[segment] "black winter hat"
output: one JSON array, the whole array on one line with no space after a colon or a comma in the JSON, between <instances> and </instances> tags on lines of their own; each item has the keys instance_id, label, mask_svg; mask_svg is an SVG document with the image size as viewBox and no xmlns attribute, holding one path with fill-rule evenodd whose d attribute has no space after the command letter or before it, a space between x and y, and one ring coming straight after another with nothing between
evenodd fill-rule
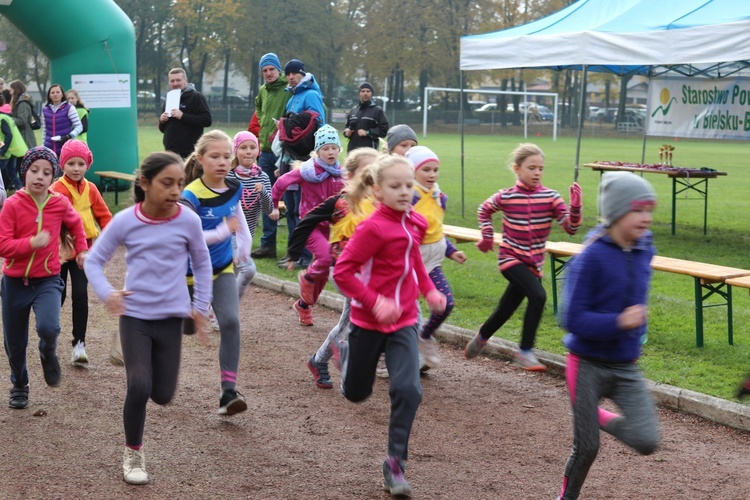
<instances>
[{"instance_id":1,"label":"black winter hat","mask_svg":"<svg viewBox=\"0 0 750 500\"><path fill-rule=\"evenodd\" d=\"M306 75L304 64L303 62L297 59L292 59L285 64L284 70L284 74L296 73Z\"/></svg>"}]
</instances>

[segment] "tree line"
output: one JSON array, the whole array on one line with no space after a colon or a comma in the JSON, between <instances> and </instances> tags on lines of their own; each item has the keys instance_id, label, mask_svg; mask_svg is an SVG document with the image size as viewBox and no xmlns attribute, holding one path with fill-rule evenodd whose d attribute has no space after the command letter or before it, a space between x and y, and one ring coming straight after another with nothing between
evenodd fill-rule
<instances>
[{"instance_id":1,"label":"tree line","mask_svg":"<svg viewBox=\"0 0 750 500\"><path fill-rule=\"evenodd\" d=\"M257 61L267 52L276 52L283 63L293 57L304 61L308 70L316 75L329 108L335 106L334 98L338 95L356 96L356 84L366 78L381 91L386 88L389 99L397 109L404 106L406 88L421 97L425 86L459 87L460 36L499 30L526 23L555 12L570 4L573 0L362 0L166 0L113 0L134 22L138 79L152 84L147 90L154 92L156 101L168 89L167 72L171 67L184 67L191 81L200 91L204 75L233 71L241 74L250 82L251 96L262 83ZM0 63L0 75L36 82L45 92L50 69L46 58L5 19L0 19L0 40L6 40L6 50ZM466 88L484 85L506 88L520 88L523 82L542 75L551 80L555 91L572 104L578 83L577 74L538 70L465 72ZM228 91L225 76L224 97Z\"/></svg>"}]
</instances>

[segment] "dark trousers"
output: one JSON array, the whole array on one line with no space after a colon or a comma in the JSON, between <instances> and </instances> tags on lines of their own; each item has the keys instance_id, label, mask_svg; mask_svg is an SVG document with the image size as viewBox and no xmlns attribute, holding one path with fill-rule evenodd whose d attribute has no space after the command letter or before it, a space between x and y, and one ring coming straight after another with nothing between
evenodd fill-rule
<instances>
[{"instance_id":1,"label":"dark trousers","mask_svg":"<svg viewBox=\"0 0 750 500\"><path fill-rule=\"evenodd\" d=\"M61 300L61 305L64 305L67 289L67 278L70 274L71 287L73 336L72 345L75 346L79 341L85 343L88 317L88 292L87 294L88 281L84 270L80 269L74 259L73 260L62 264L60 275L63 284L63 288Z\"/></svg>"},{"instance_id":2,"label":"dark trousers","mask_svg":"<svg viewBox=\"0 0 750 500\"><path fill-rule=\"evenodd\" d=\"M267 214L262 213L262 220L263 230L260 245L262 247L276 248L277 221L270 219ZM276 168L275 163L279 158L271 152L263 152L259 155L258 164L261 168L269 177L271 185L275 184L276 178L274 174Z\"/></svg>"},{"instance_id":3,"label":"dark trousers","mask_svg":"<svg viewBox=\"0 0 750 500\"><path fill-rule=\"evenodd\" d=\"M18 171L18 162L16 157L11 156L8 158L0 161L0 172L2 172L3 180L4 184L7 189L13 189L17 190L23 188L23 183L20 178Z\"/></svg>"},{"instance_id":4,"label":"dark trousers","mask_svg":"<svg viewBox=\"0 0 750 500\"><path fill-rule=\"evenodd\" d=\"M282 197L286 207L286 217L288 233L290 238L300 219L299 212L299 207L301 198L302 188L293 191L287 190ZM312 259L312 253L306 248L305 248L300 259L305 261L309 264Z\"/></svg>"},{"instance_id":5,"label":"dark trousers","mask_svg":"<svg viewBox=\"0 0 750 500\"><path fill-rule=\"evenodd\" d=\"M136 447L142 444L146 413L146 405L149 399L160 405L164 405L170 402L174 395L177 387L181 351L183 322L183 318L170 318L158 320L144 320L127 316L121 316L119 321L120 337L127 380L127 391L123 411L123 417L126 445Z\"/></svg>"},{"instance_id":6,"label":"dark trousers","mask_svg":"<svg viewBox=\"0 0 750 500\"><path fill-rule=\"evenodd\" d=\"M2 314L5 351L9 361L11 372L11 381L15 387L26 387L29 383L26 359L26 353L28 344L30 312L33 308L36 320L36 329L39 340L39 351L45 358L56 354L57 342L60 330L60 307L63 284L58 274L50 277L28 279L3 277L0 287L2 295Z\"/></svg>"},{"instance_id":7,"label":"dark trousers","mask_svg":"<svg viewBox=\"0 0 750 500\"><path fill-rule=\"evenodd\" d=\"M524 265L516 265L503 272L503 276L509 281L509 285L500 300L498 306L480 328L479 332L483 339L489 339L500 328L506 323L520 305L524 298L528 298L528 304L523 323L520 347L523 351L533 348L537 330L540 322L546 300L546 292L539 278L528 268Z\"/></svg>"},{"instance_id":8,"label":"dark trousers","mask_svg":"<svg viewBox=\"0 0 750 500\"><path fill-rule=\"evenodd\" d=\"M372 393L377 363L381 353L385 351L385 357L390 379L390 388L391 410L388 443L388 455L404 460L408 459L408 443L413 422L422 397L422 390L420 380L416 325L404 328L392 333L386 334L378 331L368 330L352 325L348 339L349 345L346 372L343 376L342 388L346 399L355 402L360 402L368 398Z\"/></svg>"}]
</instances>

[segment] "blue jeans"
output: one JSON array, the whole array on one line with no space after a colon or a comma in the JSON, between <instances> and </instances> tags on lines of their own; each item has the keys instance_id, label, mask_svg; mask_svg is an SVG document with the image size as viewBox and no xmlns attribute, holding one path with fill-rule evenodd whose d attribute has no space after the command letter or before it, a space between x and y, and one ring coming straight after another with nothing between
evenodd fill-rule
<instances>
[{"instance_id":1,"label":"blue jeans","mask_svg":"<svg viewBox=\"0 0 750 500\"><path fill-rule=\"evenodd\" d=\"M25 279L3 276L1 285L2 295L2 314L5 351L9 361L11 372L11 381L15 387L26 387L29 383L26 359L30 314L32 307L36 318L36 331L39 338L38 350L45 357L56 354L57 342L60 331L60 313L63 284L59 275L42 278L31 278L25 283Z\"/></svg>"},{"instance_id":2,"label":"blue jeans","mask_svg":"<svg viewBox=\"0 0 750 500\"><path fill-rule=\"evenodd\" d=\"M262 213L262 224L263 228L262 235L260 242L260 247L265 247L276 248L277 221L272 220L264 213ZM279 158L271 152L263 152L259 155L258 164L261 168L268 176L273 187L276 180L274 173L276 168L275 163Z\"/></svg>"},{"instance_id":3,"label":"blue jeans","mask_svg":"<svg viewBox=\"0 0 750 500\"><path fill-rule=\"evenodd\" d=\"M16 157L11 156L8 158L0 161L0 171L2 173L6 188L18 190L22 188L23 184L19 176Z\"/></svg>"},{"instance_id":4,"label":"blue jeans","mask_svg":"<svg viewBox=\"0 0 750 500\"><path fill-rule=\"evenodd\" d=\"M300 219L299 214L299 207L301 196L301 187L298 189L293 191L287 190L282 197L286 207L286 213L285 217L287 222L287 226L290 238ZM305 261L309 264L312 259L312 255L309 250L305 249L300 260Z\"/></svg>"}]
</instances>

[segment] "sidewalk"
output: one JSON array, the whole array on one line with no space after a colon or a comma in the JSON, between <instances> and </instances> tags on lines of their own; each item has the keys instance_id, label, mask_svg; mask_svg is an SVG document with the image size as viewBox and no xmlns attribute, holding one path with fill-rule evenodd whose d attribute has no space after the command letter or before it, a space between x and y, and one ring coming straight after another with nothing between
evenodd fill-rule
<instances>
[{"instance_id":1,"label":"sidewalk","mask_svg":"<svg viewBox=\"0 0 750 500\"><path fill-rule=\"evenodd\" d=\"M750 431L750 407L745 405L677 387L647 380L657 404L661 406L691 414L724 425L744 431ZM253 284L295 297L299 294L299 284L259 273L255 276ZM445 324L435 334L440 342L449 343L463 347L475 336L477 332ZM484 349L483 354L512 361L517 348L516 344L493 336ZM563 378L565 365L563 356L536 350L538 358L548 366L550 372ZM340 294L322 291L318 304L341 312L344 300Z\"/></svg>"}]
</instances>

